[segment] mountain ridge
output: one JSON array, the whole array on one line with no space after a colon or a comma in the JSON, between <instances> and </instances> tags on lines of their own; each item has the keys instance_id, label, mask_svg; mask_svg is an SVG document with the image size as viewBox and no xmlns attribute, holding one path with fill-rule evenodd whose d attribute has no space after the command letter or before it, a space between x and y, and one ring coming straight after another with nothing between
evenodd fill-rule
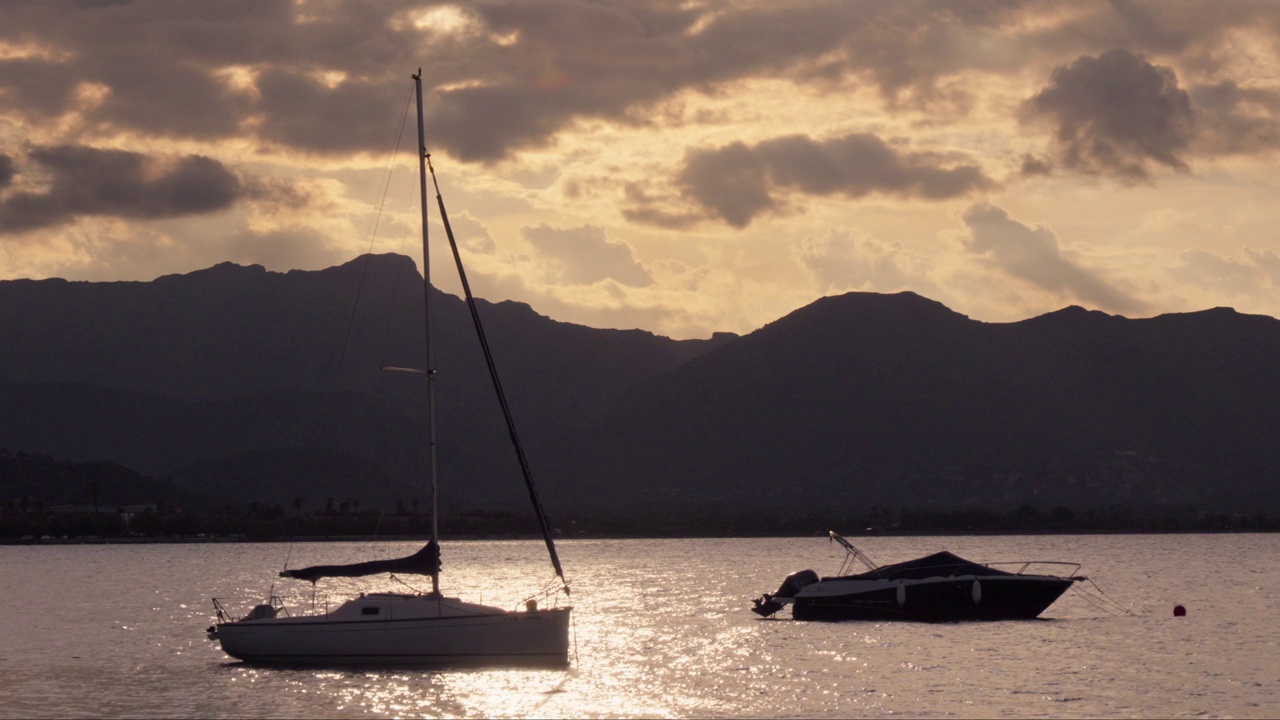
<instances>
[{"instance_id":1,"label":"mountain ridge","mask_svg":"<svg viewBox=\"0 0 1280 720\"><path fill-rule=\"evenodd\" d=\"M548 504L588 512L630 508L683 513L804 512L818 507L962 507L1177 505L1225 511L1280 507L1280 452L1269 439L1280 420L1280 320L1221 308L1135 319L1072 306L1008 324L976 321L918 293L853 293L821 298L746 335L718 334L707 340L670 340L642 330L602 330L547 319L525 303L478 301L520 432ZM283 477L268 493L277 498L305 490L306 469L328 456L378 485L378 502L412 490L426 463L418 434L423 396L418 376L382 373L383 365L421 367L422 280L410 258L364 255L328 270L276 272L230 263L146 283L0 282L0 322L14 341L0 349L0 447L76 460L112 460L215 497L218 473L236 477L236 492ZM516 468L462 299L431 289L440 381L438 403L444 502L451 507L523 507Z\"/></svg>"}]
</instances>

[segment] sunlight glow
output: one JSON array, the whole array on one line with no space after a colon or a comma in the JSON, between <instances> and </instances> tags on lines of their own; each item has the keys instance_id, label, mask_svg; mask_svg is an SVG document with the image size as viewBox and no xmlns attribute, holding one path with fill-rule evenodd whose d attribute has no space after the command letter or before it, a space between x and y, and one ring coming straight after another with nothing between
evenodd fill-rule
<instances>
[{"instance_id":1,"label":"sunlight glow","mask_svg":"<svg viewBox=\"0 0 1280 720\"><path fill-rule=\"evenodd\" d=\"M322 70L311 73L312 77L331 90L336 88L344 82L348 76L347 72L339 71L328 71Z\"/></svg>"},{"instance_id":2,"label":"sunlight glow","mask_svg":"<svg viewBox=\"0 0 1280 720\"><path fill-rule=\"evenodd\" d=\"M255 99L261 96L257 87L257 79L260 73L260 69L247 65L231 65L214 70L211 74L228 88L238 93L252 95Z\"/></svg>"},{"instance_id":3,"label":"sunlight glow","mask_svg":"<svg viewBox=\"0 0 1280 720\"><path fill-rule=\"evenodd\" d=\"M64 62L69 60L75 55L62 50L28 41L10 41L0 40L0 60L15 60L36 59L54 62Z\"/></svg>"},{"instance_id":4,"label":"sunlight glow","mask_svg":"<svg viewBox=\"0 0 1280 720\"><path fill-rule=\"evenodd\" d=\"M699 13L698 18L686 29L684 34L689 37L700 35L713 25L717 20L730 14L732 10L730 3L721 3L711 4L701 0L687 0L679 5L682 11L694 12Z\"/></svg>"},{"instance_id":5,"label":"sunlight glow","mask_svg":"<svg viewBox=\"0 0 1280 720\"><path fill-rule=\"evenodd\" d=\"M411 22L415 28L429 32L437 36L453 36L464 37L482 33L484 28L482 22L472 13L462 6L454 5L442 5L430 9L414 17Z\"/></svg>"}]
</instances>

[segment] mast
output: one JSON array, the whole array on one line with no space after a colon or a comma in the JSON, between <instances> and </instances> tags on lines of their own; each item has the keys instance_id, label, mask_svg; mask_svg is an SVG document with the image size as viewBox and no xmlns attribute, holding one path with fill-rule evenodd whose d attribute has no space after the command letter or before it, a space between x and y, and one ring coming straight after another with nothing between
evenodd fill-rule
<instances>
[{"instance_id":1,"label":"mast","mask_svg":"<svg viewBox=\"0 0 1280 720\"><path fill-rule=\"evenodd\" d=\"M427 220L427 174L429 170L443 225L455 262L466 300L490 376L525 483L553 568L568 596L569 589L554 542L550 526L540 502L528 463L517 433L513 417L502 387L477 308L464 268L456 240L453 234L437 179L425 143L421 73L420 69L413 77L416 91L419 148L419 181L422 218L424 299L428 309L426 326L427 330L428 429L431 478L432 545L438 549L438 531L436 441L434 423L435 408L433 383L435 371L431 340L429 304L430 286ZM432 576L434 593L438 593L439 558Z\"/></svg>"},{"instance_id":2,"label":"mast","mask_svg":"<svg viewBox=\"0 0 1280 720\"><path fill-rule=\"evenodd\" d=\"M413 77L416 92L420 203L422 231L425 340L426 353L427 405L427 424L430 491L431 535L430 543L439 547L437 471L437 445L435 425L434 360L431 326L430 299L430 264L428 234L428 196L426 184L428 155L425 143L421 67ZM439 563L431 574L433 594L439 595Z\"/></svg>"}]
</instances>

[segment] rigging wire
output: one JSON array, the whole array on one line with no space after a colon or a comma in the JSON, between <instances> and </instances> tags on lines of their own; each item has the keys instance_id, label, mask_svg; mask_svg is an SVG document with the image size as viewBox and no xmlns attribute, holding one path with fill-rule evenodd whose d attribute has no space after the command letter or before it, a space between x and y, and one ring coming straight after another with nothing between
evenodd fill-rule
<instances>
[{"instance_id":1,"label":"rigging wire","mask_svg":"<svg viewBox=\"0 0 1280 720\"><path fill-rule=\"evenodd\" d=\"M337 401L336 390L340 380L341 367L348 348L361 298L363 294L373 247L384 210L394 168L400 151L412 96L411 92L406 95L400 125L387 167L377 210L370 222L368 240L354 299L351 308L342 342L337 347L321 379L321 386L329 390L329 395L310 445L316 448L321 448L328 429L327 424L332 421L334 407ZM288 570L293 547L301 521L299 517L295 531L290 538L283 570Z\"/></svg>"},{"instance_id":2,"label":"rigging wire","mask_svg":"<svg viewBox=\"0 0 1280 720\"><path fill-rule=\"evenodd\" d=\"M342 363L350 343L357 313L367 278L369 262L372 258L372 249L384 210L396 159L400 150L412 94L406 97L400 127L385 176L377 211L372 219L368 242L364 255L355 297L351 308L342 342L338 347L336 359L332 360L329 372L332 377L331 387L336 388ZM331 397L330 410L335 399Z\"/></svg>"},{"instance_id":3,"label":"rigging wire","mask_svg":"<svg viewBox=\"0 0 1280 720\"><path fill-rule=\"evenodd\" d=\"M399 275L393 279L391 286L391 295L388 305L387 316L384 323L384 333L380 366L385 368L389 363L387 359L387 353L391 343L391 334L396 306L400 288ZM409 224L403 226L399 248L402 254L408 242ZM410 196L406 202L406 206L412 203L412 196L418 192L418 181L415 174L410 187ZM379 378L385 378L385 374L380 374ZM403 121L401 130L403 134Z\"/></svg>"},{"instance_id":4,"label":"rigging wire","mask_svg":"<svg viewBox=\"0 0 1280 720\"><path fill-rule=\"evenodd\" d=\"M420 595L424 594L420 589L415 587L392 572L389 576L390 579L404 586L410 590L416 595Z\"/></svg>"}]
</instances>

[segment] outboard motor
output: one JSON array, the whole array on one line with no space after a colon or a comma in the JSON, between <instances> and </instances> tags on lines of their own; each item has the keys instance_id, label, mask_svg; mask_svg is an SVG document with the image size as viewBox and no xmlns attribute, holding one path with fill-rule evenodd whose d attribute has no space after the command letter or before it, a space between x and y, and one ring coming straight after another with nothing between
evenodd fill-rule
<instances>
[{"instance_id":1,"label":"outboard motor","mask_svg":"<svg viewBox=\"0 0 1280 720\"><path fill-rule=\"evenodd\" d=\"M752 611L763 617L771 616L783 607L782 603L777 602L776 598L793 598L803 588L820 580L816 572L810 569L806 569L787 576L777 591L773 594L765 594L755 600Z\"/></svg>"}]
</instances>

